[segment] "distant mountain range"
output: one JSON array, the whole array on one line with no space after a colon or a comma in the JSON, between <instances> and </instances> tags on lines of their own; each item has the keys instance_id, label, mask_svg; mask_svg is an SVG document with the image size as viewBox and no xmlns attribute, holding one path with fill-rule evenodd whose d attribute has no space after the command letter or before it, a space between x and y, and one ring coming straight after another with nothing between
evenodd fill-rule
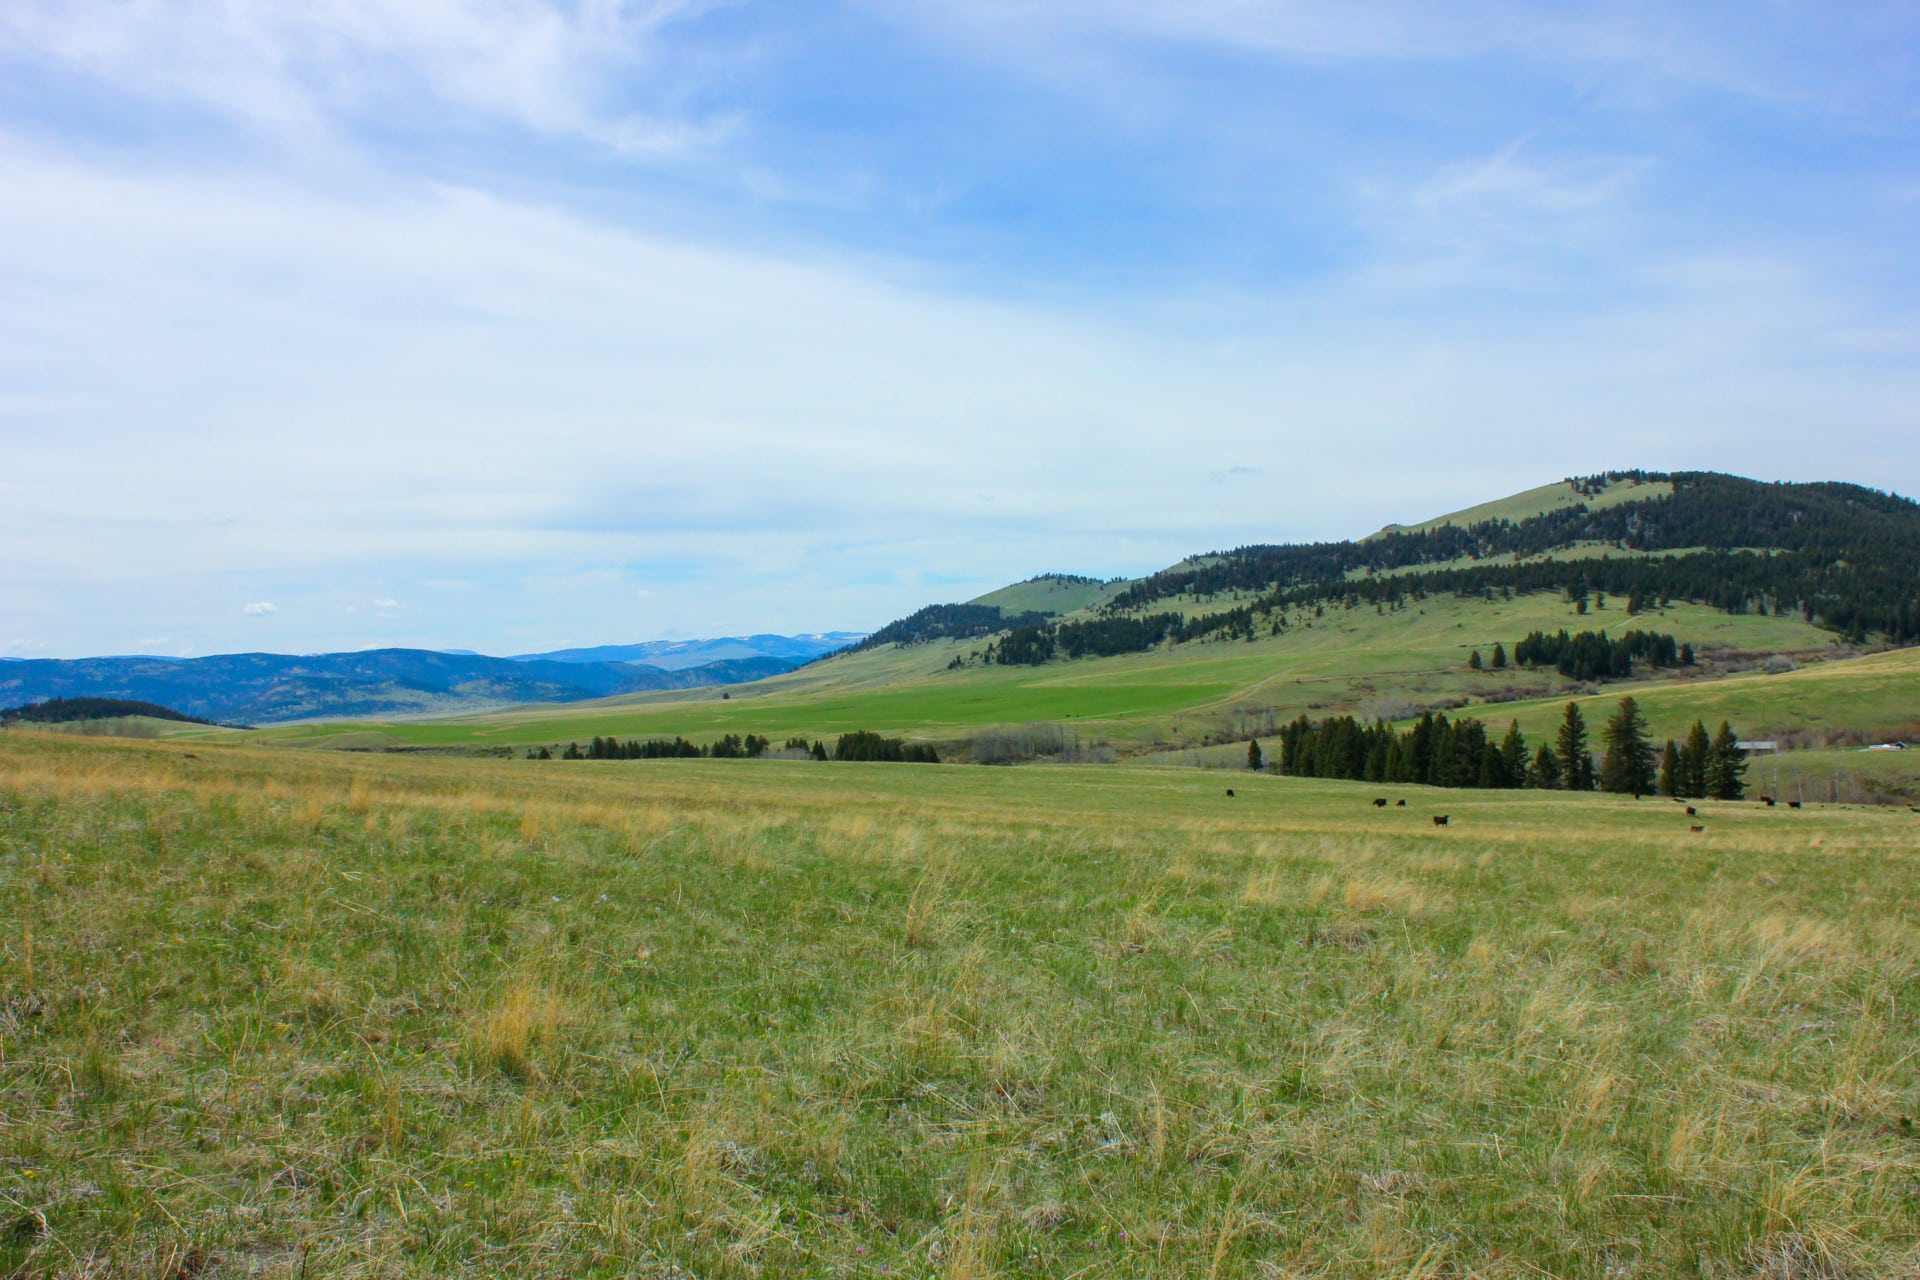
<instances>
[{"instance_id":1,"label":"distant mountain range","mask_svg":"<svg viewBox=\"0 0 1920 1280\"><path fill-rule=\"evenodd\" d=\"M513 656L513 661L548 661L566 663L638 663L669 671L683 670L726 660L765 658L788 660L796 666L862 640L864 632L831 632L790 636L768 634L710 639L650 641L636 644L584 647Z\"/></svg>"},{"instance_id":2,"label":"distant mountain range","mask_svg":"<svg viewBox=\"0 0 1920 1280\"><path fill-rule=\"evenodd\" d=\"M149 656L11 660L0 667L0 709L55 698L118 698L155 703L192 716L228 723L254 724L306 719L372 717L466 711L530 702L569 702L628 693L741 683L779 674L860 637L855 633L791 637L767 635L699 641L670 641L504 658L468 653L402 649L296 656L254 652L186 659ZM644 664L620 655L659 655Z\"/></svg>"}]
</instances>

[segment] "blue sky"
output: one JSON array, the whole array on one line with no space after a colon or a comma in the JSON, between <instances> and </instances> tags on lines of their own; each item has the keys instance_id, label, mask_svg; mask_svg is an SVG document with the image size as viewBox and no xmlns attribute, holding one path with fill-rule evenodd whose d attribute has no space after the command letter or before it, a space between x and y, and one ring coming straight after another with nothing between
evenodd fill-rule
<instances>
[{"instance_id":1,"label":"blue sky","mask_svg":"<svg viewBox=\"0 0 1920 1280\"><path fill-rule=\"evenodd\" d=\"M1257 3L1253 0L930 0L909 4L314 0L310 3L8 0L0 32L0 656L334 649L398 643L506 652L667 636L860 628L1044 570L1134 575L1196 551L1253 541L1343 537L1606 467L1694 468L1919 490L1920 10L1909 4Z\"/></svg>"}]
</instances>

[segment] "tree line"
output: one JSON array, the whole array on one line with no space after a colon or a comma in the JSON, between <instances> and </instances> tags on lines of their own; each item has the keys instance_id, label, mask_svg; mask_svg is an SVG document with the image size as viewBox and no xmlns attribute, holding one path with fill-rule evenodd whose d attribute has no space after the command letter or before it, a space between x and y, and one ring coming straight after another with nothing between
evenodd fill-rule
<instances>
[{"instance_id":1,"label":"tree line","mask_svg":"<svg viewBox=\"0 0 1920 1280\"><path fill-rule=\"evenodd\" d=\"M1745 758L1728 723L1710 740L1698 722L1684 749L1670 742L1665 758L1656 753L1635 699L1623 698L1604 729L1598 763L1590 750L1586 723L1578 703L1568 702L1553 741L1531 751L1516 721L1496 740L1481 721L1466 716L1452 721L1443 713L1427 712L1407 730L1397 730L1383 721L1365 724L1348 715L1315 721L1303 714L1280 731L1277 763L1281 772L1293 776L1462 788L1600 790L1624 794L1662 794L1737 799L1744 793ZM1256 741L1249 746L1249 766L1260 768L1264 758Z\"/></svg>"},{"instance_id":2,"label":"tree line","mask_svg":"<svg viewBox=\"0 0 1920 1280\"><path fill-rule=\"evenodd\" d=\"M577 742L569 742L557 757L563 760L719 759L753 759L763 757L772 746L771 739L755 734L738 735L729 733L707 745L696 744L682 737L619 741L616 737L594 737L584 750ZM805 751L812 760L869 761L913 763L941 763L937 751L931 744L911 743L867 731L855 731L840 736L831 750L820 740L792 737L784 743L786 751ZM527 759L550 760L555 758L552 746L528 748Z\"/></svg>"},{"instance_id":3,"label":"tree line","mask_svg":"<svg viewBox=\"0 0 1920 1280\"><path fill-rule=\"evenodd\" d=\"M1551 635L1539 630L1533 631L1516 644L1512 658L1518 665L1531 667L1554 666L1563 677L1584 681L1628 678L1636 658L1657 670L1693 665L1695 660L1691 643L1682 645L1670 634L1631 630L1612 640L1605 631L1583 631L1570 635L1564 628ZM1496 654L1496 668L1501 665Z\"/></svg>"},{"instance_id":4,"label":"tree line","mask_svg":"<svg viewBox=\"0 0 1920 1280\"><path fill-rule=\"evenodd\" d=\"M0 710L0 723L60 723L139 716L176 722L211 726L214 722L147 701L96 697L56 697Z\"/></svg>"},{"instance_id":5,"label":"tree line","mask_svg":"<svg viewBox=\"0 0 1920 1280\"><path fill-rule=\"evenodd\" d=\"M1108 613L1137 612L1166 597L1245 591L1265 594L1241 611L1212 615L1228 633L1286 606L1326 602L1397 602L1412 594L1478 594L1487 590L1564 591L1583 600L1591 588L1626 598L1631 612L1652 600L1695 599L1729 613L1791 613L1857 640L1877 631L1899 645L1920 640L1920 505L1897 495L1846 484L1769 484L1712 473L1616 473L1572 481L1592 492L1597 479L1671 480L1673 494L1595 511L1583 503L1524 519L1394 532L1361 542L1249 546L1211 555L1204 564L1155 574L1134 584L1103 608ZM1684 554L1580 560L1524 561L1577 542L1608 542L1630 552L1676 551ZM1483 561L1460 569L1421 568L1460 559Z\"/></svg>"}]
</instances>

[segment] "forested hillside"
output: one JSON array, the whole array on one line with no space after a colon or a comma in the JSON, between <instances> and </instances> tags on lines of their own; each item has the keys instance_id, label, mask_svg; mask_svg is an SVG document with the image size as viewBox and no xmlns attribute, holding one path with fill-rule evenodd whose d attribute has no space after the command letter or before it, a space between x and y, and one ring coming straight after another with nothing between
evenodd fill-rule
<instances>
[{"instance_id":1,"label":"forested hillside","mask_svg":"<svg viewBox=\"0 0 1920 1280\"><path fill-rule=\"evenodd\" d=\"M1026 665L1091 656L1108 656L1208 638L1276 634L1307 611L1360 604L1396 607L1425 596L1556 591L1583 607L1590 598L1616 597L1630 616L1672 600L1698 601L1728 613L1792 614L1854 642L1881 639L1904 646L1920 638L1920 503L1892 494L1843 483L1771 484L1714 473L1629 471L1569 479L1570 498L1530 516L1387 530L1366 540L1242 547L1208 553L1131 583L1093 609L1062 619L1031 615L999 616L979 605L932 606L871 635L862 648L940 637L998 637L978 653L982 661ZM1650 496L1623 502L1621 486Z\"/></svg>"}]
</instances>

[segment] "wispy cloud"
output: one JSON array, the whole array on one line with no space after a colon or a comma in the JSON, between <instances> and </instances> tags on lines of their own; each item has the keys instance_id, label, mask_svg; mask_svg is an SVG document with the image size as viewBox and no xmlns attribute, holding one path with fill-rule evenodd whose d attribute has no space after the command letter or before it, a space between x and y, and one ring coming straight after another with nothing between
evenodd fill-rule
<instances>
[{"instance_id":1,"label":"wispy cloud","mask_svg":"<svg viewBox=\"0 0 1920 1280\"><path fill-rule=\"evenodd\" d=\"M1907 438L1920 386L1911 164L1886 143L1914 113L1888 58L1893 9L1828 21L1774 5L1734 20L1694 7L1470 1L1469 7L1234 0L947 0L783 6L486 0L65 4L0 5L0 77L32 88L0 104L0 631L70 652L125 648L160 633L186 651L257 642L271 595L275 634L308 648L403 642L516 651L695 630L854 628L1045 568L1138 573L1207 546L1362 532L1571 473L1627 463L1920 483ZM1808 454L1808 423L1840 423Z\"/></svg>"},{"instance_id":2,"label":"wispy cloud","mask_svg":"<svg viewBox=\"0 0 1920 1280\"><path fill-rule=\"evenodd\" d=\"M529 0L412 0L402 5L370 0L320 0L292 5L266 0L136 0L103 8L44 0L17 0L0 11L0 50L64 64L121 93L163 102L196 104L280 141L310 141L347 121L392 121L397 113L458 125L462 116L479 117L548 136L581 138L625 152L670 152L712 137L723 120L677 109L675 99L690 87L685 62L661 56L661 33L713 6L691 0L590 0L561 6Z\"/></svg>"},{"instance_id":3,"label":"wispy cloud","mask_svg":"<svg viewBox=\"0 0 1920 1280\"><path fill-rule=\"evenodd\" d=\"M245 604L241 611L243 615L250 617L262 617L272 615L278 612L277 606L273 602L259 601Z\"/></svg>"}]
</instances>

